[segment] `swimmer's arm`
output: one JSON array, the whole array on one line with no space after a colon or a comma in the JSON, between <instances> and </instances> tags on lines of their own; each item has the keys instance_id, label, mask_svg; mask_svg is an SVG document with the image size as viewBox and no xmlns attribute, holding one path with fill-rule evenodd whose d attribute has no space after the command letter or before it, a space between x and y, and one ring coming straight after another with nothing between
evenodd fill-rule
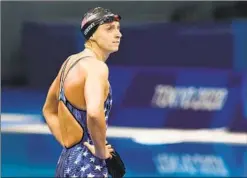
<instances>
[{"instance_id":1,"label":"swimmer's arm","mask_svg":"<svg viewBox=\"0 0 247 178\"><path fill-rule=\"evenodd\" d=\"M50 130L58 142L62 145L63 145L62 138L60 131L58 119L58 107L57 92L59 85L59 80L60 79L56 78L51 85L48 92L45 103L43 107L43 115L45 119Z\"/></svg>"},{"instance_id":2,"label":"swimmer's arm","mask_svg":"<svg viewBox=\"0 0 247 178\"><path fill-rule=\"evenodd\" d=\"M108 69L106 65L107 64L100 63L96 66L94 66L94 70L89 70L87 76L85 83L85 90L84 88L87 113L87 122L90 135L94 144L96 154L100 156L100 157L104 157L106 152L105 148L106 140L106 126L104 110L105 90L107 85L108 77Z\"/></svg>"}]
</instances>

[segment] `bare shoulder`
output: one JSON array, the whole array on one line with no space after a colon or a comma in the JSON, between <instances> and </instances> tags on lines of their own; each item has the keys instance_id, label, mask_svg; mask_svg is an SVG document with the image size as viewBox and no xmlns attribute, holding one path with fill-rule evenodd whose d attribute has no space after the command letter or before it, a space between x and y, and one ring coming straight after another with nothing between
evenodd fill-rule
<instances>
[{"instance_id":1,"label":"bare shoulder","mask_svg":"<svg viewBox=\"0 0 247 178\"><path fill-rule=\"evenodd\" d=\"M63 64L63 65L65 64L67 60L71 60L67 63L70 64L67 66L69 66L78 60L79 65L78 66L78 75L82 74L84 75L86 71L87 76L88 75L93 76L99 76L108 79L109 71L108 66L103 62L99 60L98 60L93 56L89 56L85 53L84 52L80 52L80 53L70 55L65 61Z\"/></svg>"},{"instance_id":2,"label":"bare shoulder","mask_svg":"<svg viewBox=\"0 0 247 178\"><path fill-rule=\"evenodd\" d=\"M108 66L103 62L98 60L93 57L87 57L86 62L85 60L86 64L86 70L88 74L93 75L98 75L102 76L102 75L108 78L109 72Z\"/></svg>"},{"instance_id":3,"label":"bare shoulder","mask_svg":"<svg viewBox=\"0 0 247 178\"><path fill-rule=\"evenodd\" d=\"M83 53L80 52L80 53L73 54L68 56L62 64L59 70L57 77L58 78L60 79L62 71L64 70L65 72L66 73L68 69L71 65L72 63L73 65L73 62L82 57Z\"/></svg>"}]
</instances>

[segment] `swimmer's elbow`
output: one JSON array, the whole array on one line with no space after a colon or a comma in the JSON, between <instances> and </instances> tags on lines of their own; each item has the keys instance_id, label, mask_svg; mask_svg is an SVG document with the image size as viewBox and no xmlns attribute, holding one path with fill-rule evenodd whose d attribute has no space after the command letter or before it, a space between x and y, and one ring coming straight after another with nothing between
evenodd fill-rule
<instances>
[{"instance_id":1,"label":"swimmer's elbow","mask_svg":"<svg viewBox=\"0 0 247 178\"><path fill-rule=\"evenodd\" d=\"M47 118L48 111L46 105L44 105L42 109L42 114L44 118Z\"/></svg>"},{"instance_id":2,"label":"swimmer's elbow","mask_svg":"<svg viewBox=\"0 0 247 178\"><path fill-rule=\"evenodd\" d=\"M56 111L52 108L50 107L46 104L45 104L42 109L42 113L45 118L49 118L50 115L55 115L56 113Z\"/></svg>"},{"instance_id":3,"label":"swimmer's elbow","mask_svg":"<svg viewBox=\"0 0 247 178\"><path fill-rule=\"evenodd\" d=\"M87 116L89 119L96 120L100 120L103 116L104 118L104 111L101 110L103 109L90 108L89 106L87 109Z\"/></svg>"}]
</instances>

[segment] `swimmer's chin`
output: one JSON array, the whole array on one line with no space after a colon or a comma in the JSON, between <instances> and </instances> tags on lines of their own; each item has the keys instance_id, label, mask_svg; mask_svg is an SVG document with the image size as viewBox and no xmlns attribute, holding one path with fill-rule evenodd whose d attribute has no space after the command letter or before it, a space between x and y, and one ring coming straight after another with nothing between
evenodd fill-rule
<instances>
[{"instance_id":1,"label":"swimmer's chin","mask_svg":"<svg viewBox=\"0 0 247 178\"><path fill-rule=\"evenodd\" d=\"M119 47L112 49L110 53L114 53L119 51Z\"/></svg>"}]
</instances>

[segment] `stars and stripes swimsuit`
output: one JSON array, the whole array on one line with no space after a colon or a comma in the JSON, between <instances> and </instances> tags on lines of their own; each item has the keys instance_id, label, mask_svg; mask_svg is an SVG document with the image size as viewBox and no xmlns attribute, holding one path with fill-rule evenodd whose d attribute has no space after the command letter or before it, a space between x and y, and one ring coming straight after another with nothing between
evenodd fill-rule
<instances>
[{"instance_id":1,"label":"stars and stripes swimsuit","mask_svg":"<svg viewBox=\"0 0 247 178\"><path fill-rule=\"evenodd\" d=\"M82 143L86 141L93 145L87 126L87 120L86 118L87 114L85 110L81 110L72 105L66 98L64 92L63 85L65 78L60 84L60 90L59 97L63 100L67 107L73 115L74 117L80 124L83 128L84 132L84 135L81 142L70 148L66 148L64 147L58 161L56 171L56 177L108 177L108 173L105 161L94 156ZM110 86L109 93L106 100L104 104L106 123L107 124L108 117L111 109L112 103L112 92ZM65 68L66 64L65 64L61 74L62 77ZM68 71L77 63L80 59L71 66ZM67 74L65 77L66 78Z\"/></svg>"}]
</instances>

